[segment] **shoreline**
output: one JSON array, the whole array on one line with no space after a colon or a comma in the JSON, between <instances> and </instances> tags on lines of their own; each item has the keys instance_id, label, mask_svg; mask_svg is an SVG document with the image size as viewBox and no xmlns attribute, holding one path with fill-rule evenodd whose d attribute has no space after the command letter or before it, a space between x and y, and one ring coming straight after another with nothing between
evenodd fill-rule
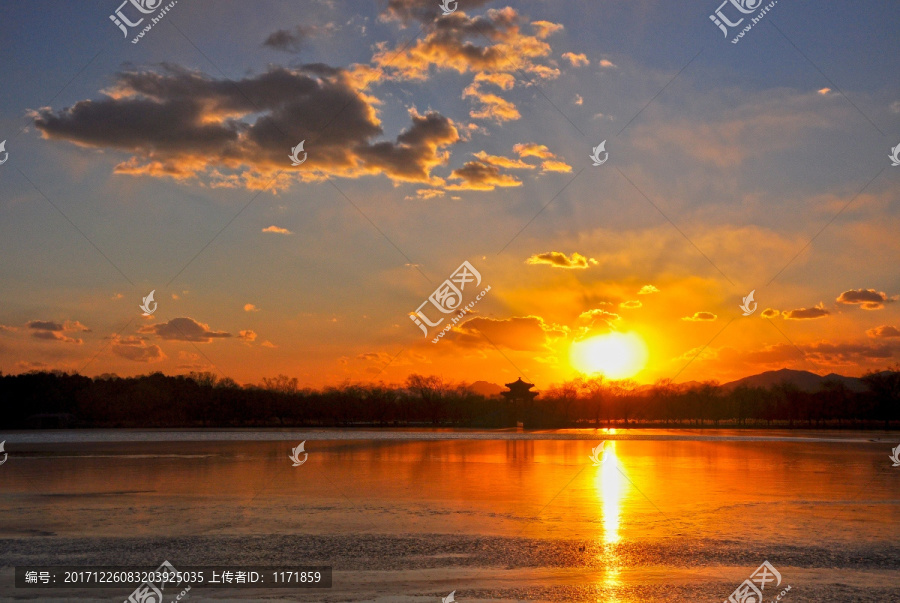
<instances>
[{"instance_id":1,"label":"shoreline","mask_svg":"<svg viewBox=\"0 0 900 603\"><path fill-rule=\"evenodd\" d=\"M590 441L605 440L634 441L778 442L825 443L891 443L897 439L894 432L848 430L840 432L819 429L763 430L722 428L705 430L669 429L636 429L625 432L614 427L615 433L608 432L604 429L554 430L507 430L451 429L446 428L424 429L410 428L372 430L355 428L289 429L267 428L99 428L95 429L0 430L0 440L5 440L7 445L28 444L67 444L90 443L259 441L331 440L400 441ZM747 435L709 433L714 432L749 431L788 432L793 435L781 433Z\"/></svg>"}]
</instances>

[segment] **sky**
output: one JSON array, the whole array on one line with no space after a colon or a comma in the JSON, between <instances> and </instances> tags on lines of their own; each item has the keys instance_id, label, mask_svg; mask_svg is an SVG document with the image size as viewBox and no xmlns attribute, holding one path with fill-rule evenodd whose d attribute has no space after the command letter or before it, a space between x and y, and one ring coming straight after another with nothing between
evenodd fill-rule
<instances>
[{"instance_id":1,"label":"sky","mask_svg":"<svg viewBox=\"0 0 900 603\"><path fill-rule=\"evenodd\" d=\"M521 377L544 388L587 372L645 382L727 380L781 368L857 376L892 366L900 359L900 168L888 157L900 143L900 5L894 2L689 2L449 2L396 0L369 2L100 1L84 5L40 0L1 6L0 131L7 156L0 173L0 371L63 370L87 375L210 372L248 384L283 373L310 387L373 382L400 383L411 373L439 375L448 381L507 383ZM572 350L590 341L611 344L591 347L587 362ZM738 26L720 30L710 17L717 12Z\"/></svg>"}]
</instances>

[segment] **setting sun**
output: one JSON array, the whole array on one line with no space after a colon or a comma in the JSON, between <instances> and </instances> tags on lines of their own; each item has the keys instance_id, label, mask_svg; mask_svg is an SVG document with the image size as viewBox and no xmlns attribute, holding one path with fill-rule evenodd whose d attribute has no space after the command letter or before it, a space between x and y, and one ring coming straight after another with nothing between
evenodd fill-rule
<instances>
[{"instance_id":1,"label":"setting sun","mask_svg":"<svg viewBox=\"0 0 900 603\"><path fill-rule=\"evenodd\" d=\"M612 379L621 379L631 377L637 373L645 366L648 356L647 348L643 340L636 333L614 333L592 337L580 342L574 342L570 349L570 362L575 369L586 374L601 373L606 377Z\"/></svg>"}]
</instances>

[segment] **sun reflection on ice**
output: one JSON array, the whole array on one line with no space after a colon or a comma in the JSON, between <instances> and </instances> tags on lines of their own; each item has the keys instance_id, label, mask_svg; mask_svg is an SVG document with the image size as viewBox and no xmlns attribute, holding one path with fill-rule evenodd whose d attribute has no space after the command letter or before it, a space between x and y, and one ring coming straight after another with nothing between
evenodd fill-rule
<instances>
[{"instance_id":1,"label":"sun reflection on ice","mask_svg":"<svg viewBox=\"0 0 900 603\"><path fill-rule=\"evenodd\" d=\"M603 568L603 575L597 586L605 593L604 601L616 602L620 600L614 593L620 585L620 563L615 549L620 540L622 505L627 489L628 483L616 453L616 441L605 441L602 465L596 467L595 487L602 516L603 533L601 547L596 558Z\"/></svg>"}]
</instances>

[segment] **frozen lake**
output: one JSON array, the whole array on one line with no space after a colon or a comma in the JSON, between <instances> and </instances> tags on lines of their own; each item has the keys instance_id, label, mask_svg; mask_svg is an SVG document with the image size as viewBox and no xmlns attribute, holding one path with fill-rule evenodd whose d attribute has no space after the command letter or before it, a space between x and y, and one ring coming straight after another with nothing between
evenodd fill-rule
<instances>
[{"instance_id":1,"label":"frozen lake","mask_svg":"<svg viewBox=\"0 0 900 603\"><path fill-rule=\"evenodd\" d=\"M898 436L879 432L713 431L618 431L570 430L549 432L385 431L136 431L94 430L4 433L9 460L0 467L0 599L123 600L128 591L30 591L12 588L13 565L157 565L166 558L174 565L256 564L334 565L334 587L327 591L192 590L187 600L436 601L455 589L458 601L500 600L569 601L723 600L766 559L792 588L784 601L900 600L900 471L888 458ZM305 439L308 458L296 468L288 457L292 448ZM591 462L592 448L606 440L601 464Z\"/></svg>"}]
</instances>

